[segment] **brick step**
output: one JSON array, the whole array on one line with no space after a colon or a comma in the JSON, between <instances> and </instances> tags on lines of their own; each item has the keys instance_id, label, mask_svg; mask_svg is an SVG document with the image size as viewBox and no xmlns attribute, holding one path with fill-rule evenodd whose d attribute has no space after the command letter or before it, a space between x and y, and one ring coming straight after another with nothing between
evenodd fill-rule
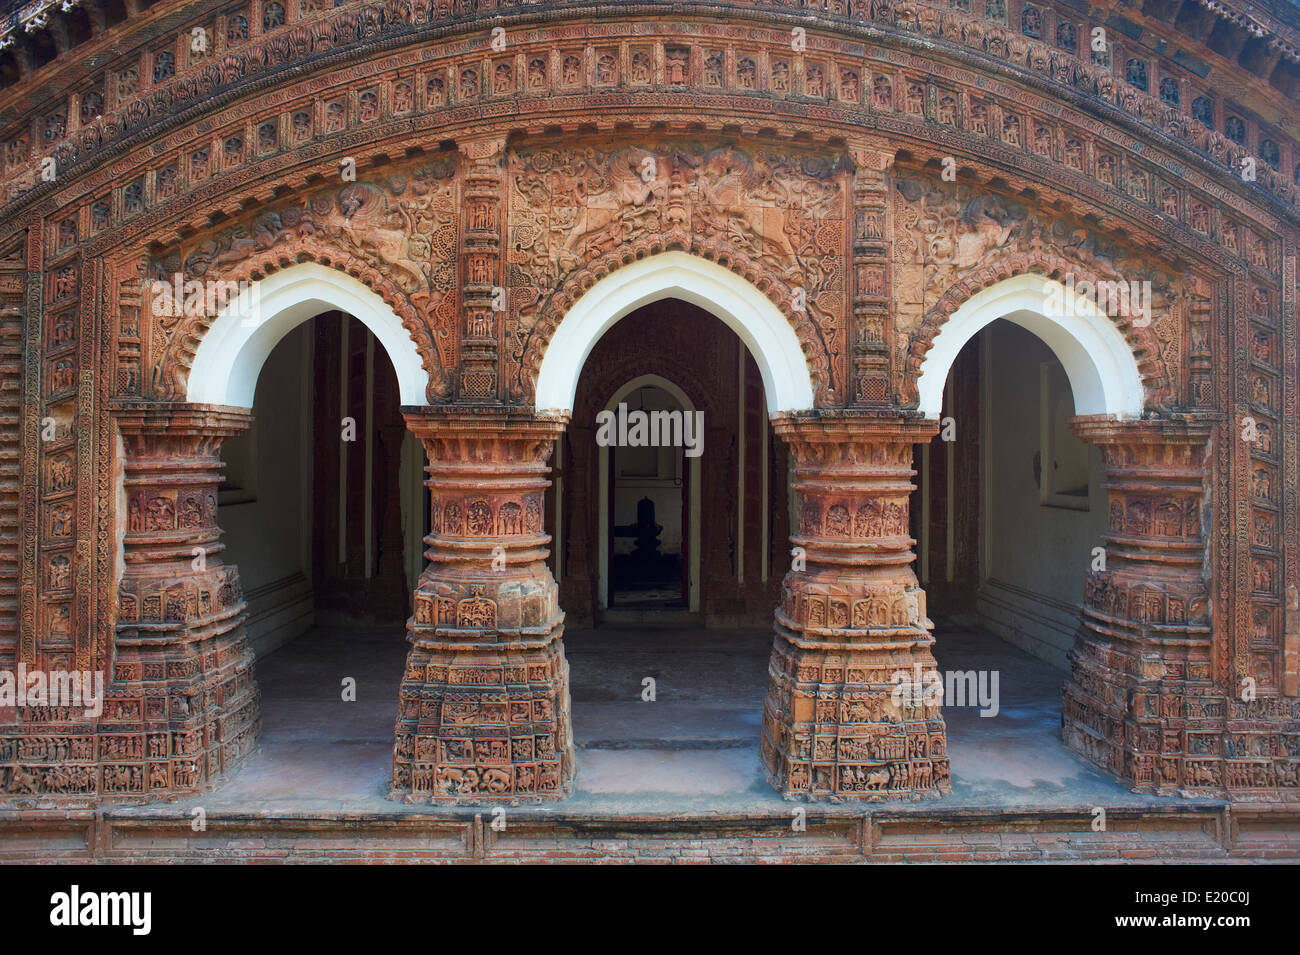
<instances>
[{"instance_id":1,"label":"brick step","mask_svg":"<svg viewBox=\"0 0 1300 955\"><path fill-rule=\"evenodd\" d=\"M678 815L571 813L526 808L510 808L506 830L492 831L485 811L470 808L439 811L393 803L391 810L323 813L279 809L259 812L207 811L207 831L195 834L186 806L160 808L0 812L0 861L213 862L759 862L1199 862L1300 860L1300 806L1285 806L1111 811L1106 832L1092 832L1090 810L972 810L808 809L805 832L793 833L788 813Z\"/></svg>"}]
</instances>

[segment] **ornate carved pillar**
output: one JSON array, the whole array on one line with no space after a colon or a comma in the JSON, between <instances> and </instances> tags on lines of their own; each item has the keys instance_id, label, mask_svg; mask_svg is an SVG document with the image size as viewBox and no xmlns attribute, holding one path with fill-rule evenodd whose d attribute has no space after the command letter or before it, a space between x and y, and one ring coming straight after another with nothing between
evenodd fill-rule
<instances>
[{"instance_id":1,"label":"ornate carved pillar","mask_svg":"<svg viewBox=\"0 0 1300 955\"><path fill-rule=\"evenodd\" d=\"M913 444L929 440L937 431L937 422L864 410L774 415L774 429L788 443L795 462L794 566L785 577L770 668L770 686L764 712L762 754L772 784L788 798L874 798L942 794L950 790L945 728L938 699L920 692L896 693L900 684L925 686L936 669L924 595L911 568L914 541L909 537L909 495L913 489Z\"/></svg>"},{"instance_id":2,"label":"ornate carved pillar","mask_svg":"<svg viewBox=\"0 0 1300 955\"><path fill-rule=\"evenodd\" d=\"M1087 574L1081 627L1070 655L1072 674L1064 689L1063 736L1065 744L1141 791L1169 792L1182 788L1223 789L1225 692L1213 682L1209 594L1205 577L1206 463L1211 424L1193 420L1118 421L1101 415L1076 418L1072 424L1082 440L1101 447L1109 512L1104 569L1093 569Z\"/></svg>"},{"instance_id":3,"label":"ornate carved pillar","mask_svg":"<svg viewBox=\"0 0 1300 955\"><path fill-rule=\"evenodd\" d=\"M854 383L850 401L859 405L883 405L889 403L891 378L890 358L893 348L893 331L890 321L890 271L892 242L887 238L888 169L893 158L873 150L854 148L851 152L855 167L852 189L854 224L852 251L853 265L853 331L851 338Z\"/></svg>"},{"instance_id":4,"label":"ornate carved pillar","mask_svg":"<svg viewBox=\"0 0 1300 955\"><path fill-rule=\"evenodd\" d=\"M479 407L448 409L406 409L405 418L428 452L431 525L425 554L429 562L417 585L408 633L411 646L401 686L393 765L392 798L441 802L517 801L560 798L572 791L573 767L567 663L562 648L563 617L554 580L545 562L551 538L543 530L543 506L550 454L568 416L539 416L517 409Z\"/></svg>"},{"instance_id":5,"label":"ornate carved pillar","mask_svg":"<svg viewBox=\"0 0 1300 955\"><path fill-rule=\"evenodd\" d=\"M230 770L252 750L260 730L260 695L253 676L253 657L244 632L245 607L236 567L222 563L216 497L222 473L221 443L248 428L252 416L244 409L187 404L123 405L113 409L123 444L124 524L124 570L118 593L115 657L98 732L103 795L162 795L193 792Z\"/></svg>"},{"instance_id":6,"label":"ornate carved pillar","mask_svg":"<svg viewBox=\"0 0 1300 955\"><path fill-rule=\"evenodd\" d=\"M501 282L501 250L502 192L505 176L505 138L495 138L462 143L464 190L462 245L462 314L465 322L461 332L459 394L464 400L491 400L499 395L498 369L502 331L500 318L506 309Z\"/></svg>"}]
</instances>

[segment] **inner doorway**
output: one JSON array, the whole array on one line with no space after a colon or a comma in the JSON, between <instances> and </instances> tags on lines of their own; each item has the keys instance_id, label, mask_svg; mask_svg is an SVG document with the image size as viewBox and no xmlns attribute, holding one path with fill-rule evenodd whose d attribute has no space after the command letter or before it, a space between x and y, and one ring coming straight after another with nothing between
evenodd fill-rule
<instances>
[{"instance_id":1,"label":"inner doorway","mask_svg":"<svg viewBox=\"0 0 1300 955\"><path fill-rule=\"evenodd\" d=\"M701 464L704 447L703 414L680 386L657 374L644 374L626 382L613 393L601 415L607 424L607 436L597 430L600 476L600 500L607 503L600 515L600 592L605 610L616 607L631 611L699 611L700 550L698 532L701 520ZM643 429L635 447L616 439L628 436L629 427Z\"/></svg>"},{"instance_id":2,"label":"inner doorway","mask_svg":"<svg viewBox=\"0 0 1300 955\"><path fill-rule=\"evenodd\" d=\"M606 482L608 487L606 568L606 607L644 610L685 608L688 589L689 530L692 516L689 494L690 461L685 447L660 444L655 434L644 434L637 443L624 446L606 444ZM658 421L679 422L692 413L665 389L647 382L630 391L609 411L611 424L625 429L629 420L634 428Z\"/></svg>"}]
</instances>

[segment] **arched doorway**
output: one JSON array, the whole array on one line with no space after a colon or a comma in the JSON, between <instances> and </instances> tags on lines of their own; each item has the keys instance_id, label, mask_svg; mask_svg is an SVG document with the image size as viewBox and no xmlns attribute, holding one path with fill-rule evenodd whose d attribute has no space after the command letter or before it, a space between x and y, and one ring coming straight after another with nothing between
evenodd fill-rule
<instances>
[{"instance_id":1,"label":"arched doorway","mask_svg":"<svg viewBox=\"0 0 1300 955\"><path fill-rule=\"evenodd\" d=\"M815 388L797 336L787 317L756 287L720 265L685 252L671 251L652 255L614 271L588 290L565 315L550 342L538 373L534 404L537 411L571 412L578 380L592 349L607 329L636 309L667 298L676 298L707 310L739 336L758 365L770 413L812 409Z\"/></svg>"},{"instance_id":2,"label":"arched doorway","mask_svg":"<svg viewBox=\"0 0 1300 955\"><path fill-rule=\"evenodd\" d=\"M245 551L244 587L265 598L269 587L287 594L250 609L249 633L257 650L267 653L317 623L357 622L399 626L409 612L411 587L422 566L420 551L427 506L420 485L423 456L418 443L406 430L399 407L426 403L427 374L413 341L390 306L377 293L345 273L311 262L292 266L242 288L238 297L220 310L197 348L186 391L190 402L248 408L254 412L251 430L225 442L226 471L218 496L230 521L226 546Z\"/></svg>"},{"instance_id":3,"label":"arched doorway","mask_svg":"<svg viewBox=\"0 0 1300 955\"><path fill-rule=\"evenodd\" d=\"M599 442L600 491L597 500L609 503L600 509L598 540L601 547L599 594L603 595L602 610L617 606L637 609L681 607L692 613L700 611L700 550L698 533L701 517L701 466L704 435L695 422L702 422L702 414L681 387L658 375L648 374L627 381L611 396L604 410L611 430L628 420L628 412L665 413L670 427L680 420L690 431L695 447L677 446L662 447L648 442L619 456L612 441Z\"/></svg>"},{"instance_id":4,"label":"arched doorway","mask_svg":"<svg viewBox=\"0 0 1300 955\"><path fill-rule=\"evenodd\" d=\"M572 675L573 731L582 790L597 793L667 792L698 795L739 791L762 781L758 736L772 638L770 620L788 562L787 456L767 420L772 401L796 409L811 407L812 383L791 323L767 297L722 266L682 253L665 253L623 267L589 289L560 324L539 375L536 403L573 409L557 463L557 552L563 606L569 619L565 642ZM632 523L656 485L679 501L675 510L653 497L661 543L672 549L670 531L683 527L687 605L679 610L620 602L616 572L620 524ZM617 414L621 404L626 418L644 412L698 416L695 454L683 446L644 448L598 439L600 415Z\"/></svg>"},{"instance_id":5,"label":"arched doorway","mask_svg":"<svg viewBox=\"0 0 1300 955\"><path fill-rule=\"evenodd\" d=\"M954 786L1035 787L1043 791L1081 791L1101 778L1061 746L1061 682L1068 678L1086 580L1108 525L1103 454L1073 432L1074 396L1064 366L1047 344L1022 325L998 318L968 339L953 363L944 388L940 433L916 449L917 490L912 493L912 535L917 541L917 571L935 627L935 656L946 682L944 708Z\"/></svg>"},{"instance_id":6,"label":"arched doorway","mask_svg":"<svg viewBox=\"0 0 1300 955\"><path fill-rule=\"evenodd\" d=\"M977 787L1035 787L1078 792L1111 782L1067 753L1070 749L1125 776L1133 767L1096 757L1109 743L1098 728L1118 725L1130 737L1155 714L1135 717L1122 705L1109 713L1105 701L1123 700L1132 689L1108 688L1118 672L1141 673L1141 661L1160 657L1157 615L1128 602L1128 593L1159 592L1162 616L1166 600L1189 606L1203 587L1195 561L1169 555L1202 552L1200 478L1180 472L1174 485L1149 461L1181 458L1167 449L1158 426L1143 434L1144 387L1132 349L1118 327L1131 316L1108 313L1051 279L1025 274L974 294L943 326L922 366L919 387L922 408L941 421L940 434L917 450L912 529L918 543L918 570L936 626L936 655L949 692L945 705L954 781ZM1208 660L1208 630L1183 608L1170 630ZM1116 508L1146 514L1153 509L1174 512L1176 522L1116 525ZM1000 711L1015 713L1011 720L985 720ZM1059 686L1066 682L1064 719ZM1124 593L1122 605L1108 595Z\"/></svg>"},{"instance_id":7,"label":"arched doorway","mask_svg":"<svg viewBox=\"0 0 1300 955\"><path fill-rule=\"evenodd\" d=\"M657 382L686 413L703 420L700 452L681 461L687 500L686 611L699 617L677 622L727 626L768 626L775 585L787 567L789 518L785 453L767 420L775 409L806 411L813 405L814 382L793 325L773 301L745 279L714 262L674 250L649 256L610 273L582 295L561 321L547 348L538 374L535 403L538 413L568 413L572 417L555 459L555 481L564 493L551 495L555 540L553 564L570 626L586 626L607 609L609 555L615 548L608 516L610 449L596 441L596 417L616 407L644 383Z\"/></svg>"},{"instance_id":8,"label":"arched doorway","mask_svg":"<svg viewBox=\"0 0 1300 955\"><path fill-rule=\"evenodd\" d=\"M297 786L301 796L332 783L360 798L383 791L383 775L346 773L333 777L328 768L345 745L354 765L384 766L389 760L414 582L423 568L423 536L428 524L428 501L422 485L423 449L405 427L401 406L424 403L427 377L411 339L383 298L350 276L307 262L282 271L243 289L244 300L220 311L197 349L186 396L197 406L222 405L252 410L249 429L222 444L223 479L216 489L226 555L238 568L244 603L243 633L256 662L263 728L258 769L226 783L226 796L256 799Z\"/></svg>"},{"instance_id":9,"label":"arched doorway","mask_svg":"<svg viewBox=\"0 0 1300 955\"><path fill-rule=\"evenodd\" d=\"M771 642L770 621L785 563L788 517L784 452L770 429L758 366L739 337L711 313L682 299L666 298L641 306L607 329L592 349L577 388L573 413L565 437L560 512L565 515L559 545L566 556L561 598L570 620L564 640L570 667L574 741L580 788L595 793L670 792L693 796L742 790L761 778L757 736ZM574 612L589 593L596 607L586 620Z\"/></svg>"},{"instance_id":10,"label":"arched doorway","mask_svg":"<svg viewBox=\"0 0 1300 955\"><path fill-rule=\"evenodd\" d=\"M939 436L917 450L919 485L911 518L919 546L919 575L932 596L947 595L955 612L976 612L975 590L983 590L985 623L992 624L995 604L1003 603L1004 633L1015 643L1064 668L1092 552L1104 531L1107 505L1100 452L1084 443L1070 426L1074 416L1100 416L1117 422L1142 416L1144 389L1137 362L1115 319L1091 300L1054 279L1026 273L999 282L969 297L938 331L917 377L921 412L942 422ZM1024 613L1039 619L1043 626L1017 629L1011 618ZM1004 535L1015 534L1042 547L1017 546ZM1013 594L1037 594L1035 607L1018 600ZM1000 581L1006 585L1000 597L992 596Z\"/></svg>"},{"instance_id":11,"label":"arched doorway","mask_svg":"<svg viewBox=\"0 0 1300 955\"><path fill-rule=\"evenodd\" d=\"M986 325L1000 318L1022 326L1045 342L1061 362L1071 383L1076 415L1106 414L1119 418L1133 418L1142 415L1144 392L1141 375L1132 349L1117 326L1115 317L1106 313L1093 301L1054 279L1035 274L1023 274L1003 280L970 296L946 321L935 336L921 366L917 382L920 412L930 418L938 415L948 374L963 346Z\"/></svg>"},{"instance_id":12,"label":"arched doorway","mask_svg":"<svg viewBox=\"0 0 1300 955\"><path fill-rule=\"evenodd\" d=\"M423 456L401 417L397 379L377 337L354 316L329 310L293 328L271 352L256 383L250 430L222 445L225 472L218 493L226 546L240 565L243 583L250 600L248 630L259 657L303 633L304 628L386 627L399 630L410 612L412 585L423 565L419 560L427 507L420 486Z\"/></svg>"},{"instance_id":13,"label":"arched doorway","mask_svg":"<svg viewBox=\"0 0 1300 955\"><path fill-rule=\"evenodd\" d=\"M350 275L317 263L306 262L278 271L241 289L239 295L220 310L199 343L188 378L186 400L193 403L251 408L258 377L270 352L292 329L321 313L336 310L352 315L373 333L394 367L402 405L419 406L427 404L428 375L414 342L396 314L380 295Z\"/></svg>"}]
</instances>

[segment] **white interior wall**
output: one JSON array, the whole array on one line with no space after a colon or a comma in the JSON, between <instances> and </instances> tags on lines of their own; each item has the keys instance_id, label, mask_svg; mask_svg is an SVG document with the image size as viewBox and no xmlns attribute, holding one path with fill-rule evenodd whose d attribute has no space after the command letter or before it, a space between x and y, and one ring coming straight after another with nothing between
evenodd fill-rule
<instances>
[{"instance_id":1,"label":"white interior wall","mask_svg":"<svg viewBox=\"0 0 1300 955\"><path fill-rule=\"evenodd\" d=\"M252 501L220 504L219 519L226 545L225 560L237 565L248 605L248 635L256 656L261 657L310 629L313 619L310 555L311 483L311 322L292 329L270 354L258 379L253 409L254 423L249 432L227 443L243 443L246 448L232 447L231 457L247 452L247 445L255 442Z\"/></svg>"},{"instance_id":2,"label":"white interior wall","mask_svg":"<svg viewBox=\"0 0 1300 955\"><path fill-rule=\"evenodd\" d=\"M1017 325L999 321L985 329L982 408L984 436L982 533L984 537L980 589L977 605L982 625L1004 639L1063 669L1067 668L1066 653L1073 642L1086 572L1106 527L1107 513L1099 450L1084 446L1089 459L1088 510L1043 505L1034 473L1034 457L1041 447L1041 364L1056 360L1052 351L1037 337Z\"/></svg>"}]
</instances>

